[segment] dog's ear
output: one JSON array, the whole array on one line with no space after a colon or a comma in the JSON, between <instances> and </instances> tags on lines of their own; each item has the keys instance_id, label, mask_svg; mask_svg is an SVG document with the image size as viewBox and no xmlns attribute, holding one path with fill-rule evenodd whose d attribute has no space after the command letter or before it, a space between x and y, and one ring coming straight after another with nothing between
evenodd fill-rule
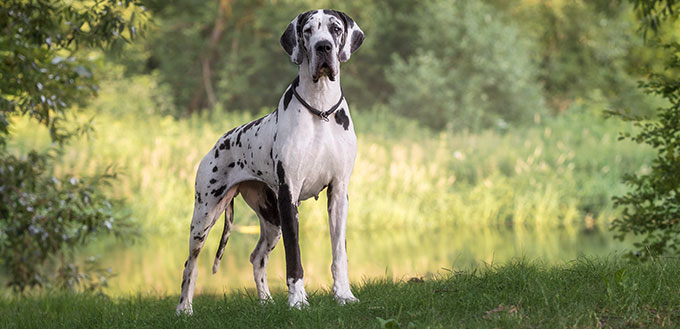
<instances>
[{"instance_id":1,"label":"dog's ear","mask_svg":"<svg viewBox=\"0 0 680 329\"><path fill-rule=\"evenodd\" d=\"M338 58L340 62L344 62L348 61L352 53L354 53L362 44L365 38L365 34L364 33L359 26L355 23L353 19L343 12L335 11L338 15L342 19L345 26L345 32L344 37L341 43L341 47L339 51Z\"/></svg>"},{"instance_id":2,"label":"dog's ear","mask_svg":"<svg viewBox=\"0 0 680 329\"><path fill-rule=\"evenodd\" d=\"M300 66L304 58L304 48L302 44L302 28L310 12L306 12L297 16L287 27L280 39L280 43L286 52L290 57L292 62Z\"/></svg>"}]
</instances>

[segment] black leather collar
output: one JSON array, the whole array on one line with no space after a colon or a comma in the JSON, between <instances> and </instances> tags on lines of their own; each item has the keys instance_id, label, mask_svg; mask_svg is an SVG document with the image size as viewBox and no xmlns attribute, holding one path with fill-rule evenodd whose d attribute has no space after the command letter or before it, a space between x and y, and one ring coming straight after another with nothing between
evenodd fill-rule
<instances>
[{"instance_id":1,"label":"black leather collar","mask_svg":"<svg viewBox=\"0 0 680 329\"><path fill-rule=\"evenodd\" d=\"M341 104L344 98L344 94L341 88L341 93L339 101L327 111L321 111L315 108L310 105L297 93L296 88L296 84L291 86L293 93L300 103L306 108L313 114L318 116L325 121L329 121L328 116L334 113Z\"/></svg>"}]
</instances>

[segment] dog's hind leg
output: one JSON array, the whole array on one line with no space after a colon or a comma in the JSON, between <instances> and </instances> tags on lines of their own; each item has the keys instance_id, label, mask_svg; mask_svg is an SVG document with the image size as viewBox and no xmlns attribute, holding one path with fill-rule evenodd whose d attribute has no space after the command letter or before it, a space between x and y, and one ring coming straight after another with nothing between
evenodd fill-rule
<instances>
[{"instance_id":1,"label":"dog's hind leg","mask_svg":"<svg viewBox=\"0 0 680 329\"><path fill-rule=\"evenodd\" d=\"M255 211L258 216L260 224L260 237L256 246L250 256L250 261L253 266L253 274L259 297L262 302L271 300L271 294L269 290L268 285L266 270L270 253L274 249L281 237L281 228L276 196L273 191L264 184L260 183L249 183L247 188L241 188L241 193L248 205Z\"/></svg>"},{"instance_id":2,"label":"dog's hind leg","mask_svg":"<svg viewBox=\"0 0 680 329\"><path fill-rule=\"evenodd\" d=\"M204 244L206 238L210 230L226 207L227 203L231 204L231 200L235 197L238 192L238 185L230 188L223 197L210 198L208 201L201 200L201 191L197 189L194 211L191 224L191 230L189 248L189 255L184 267L179 303L176 309L177 314L183 313L193 314L192 303L198 272L197 267L197 259Z\"/></svg>"}]
</instances>

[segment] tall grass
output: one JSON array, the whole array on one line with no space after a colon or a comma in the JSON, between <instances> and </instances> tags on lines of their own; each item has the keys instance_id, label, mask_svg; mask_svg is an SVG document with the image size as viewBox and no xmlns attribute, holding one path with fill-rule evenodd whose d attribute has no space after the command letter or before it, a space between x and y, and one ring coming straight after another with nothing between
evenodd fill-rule
<instances>
[{"instance_id":1,"label":"tall grass","mask_svg":"<svg viewBox=\"0 0 680 329\"><path fill-rule=\"evenodd\" d=\"M532 125L483 131L479 133L459 132L433 133L380 107L372 110L353 109L352 115L358 135L359 151L350 187L350 208L348 224L354 230L372 230L376 228L420 228L461 225L476 227L524 225L535 227L577 227L604 224L617 214L610 201L612 194L620 194L625 188L620 182L622 173L644 171L649 152L634 144L617 141L618 132L632 129L625 124L614 120L606 121L585 106L556 117L536 117ZM145 107L152 106L153 88L137 88L146 81L138 81L129 85L111 84L82 116L95 114L95 139L79 141L69 146L56 169L57 174L66 172L89 173L113 163L122 174L112 189L113 195L127 199L133 215L148 233L162 235L185 231L189 223L193 200L193 179L199 161L223 132L256 117L248 114L221 110L180 119L153 114ZM43 148L49 145L47 133L24 121L17 121L11 147L17 152L33 147ZM325 229L325 207L312 202L302 204L302 227ZM256 217L241 202L237 207L237 225L256 224ZM121 101L122 95L135 97L136 101ZM326 202L322 193L320 202Z\"/></svg>"}]
</instances>

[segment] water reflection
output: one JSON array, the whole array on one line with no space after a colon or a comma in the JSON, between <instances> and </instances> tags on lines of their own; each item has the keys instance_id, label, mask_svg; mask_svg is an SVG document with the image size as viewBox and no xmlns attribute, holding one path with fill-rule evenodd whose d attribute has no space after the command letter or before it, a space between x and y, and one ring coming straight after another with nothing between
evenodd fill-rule
<instances>
[{"instance_id":1,"label":"water reflection","mask_svg":"<svg viewBox=\"0 0 680 329\"><path fill-rule=\"evenodd\" d=\"M450 270L463 269L490 263L503 263L513 258L541 259L549 263L562 263L574 259L580 255L597 255L601 256L623 251L628 245L612 239L610 232L597 228L586 231L582 229L551 228L527 229L450 227L426 230L408 229L373 232L351 232L347 235L350 280L360 282L364 279L387 277L397 279L432 275ZM135 293L178 294L182 267L188 252L187 236L177 236L170 239L154 239L122 249L115 249L103 255L103 264L110 266L119 274L111 280L107 293L118 295ZM200 256L197 293L221 293L241 289L254 289L251 266L249 256L257 241L259 235L246 228L232 233L219 273L211 275L211 266L217 247L218 233L214 230ZM328 289L332 283L330 271L331 256L328 232L313 231L302 231L301 236L301 249L307 290ZM285 289L285 262L282 242L279 242L270 259L268 275L272 291Z\"/></svg>"}]
</instances>

